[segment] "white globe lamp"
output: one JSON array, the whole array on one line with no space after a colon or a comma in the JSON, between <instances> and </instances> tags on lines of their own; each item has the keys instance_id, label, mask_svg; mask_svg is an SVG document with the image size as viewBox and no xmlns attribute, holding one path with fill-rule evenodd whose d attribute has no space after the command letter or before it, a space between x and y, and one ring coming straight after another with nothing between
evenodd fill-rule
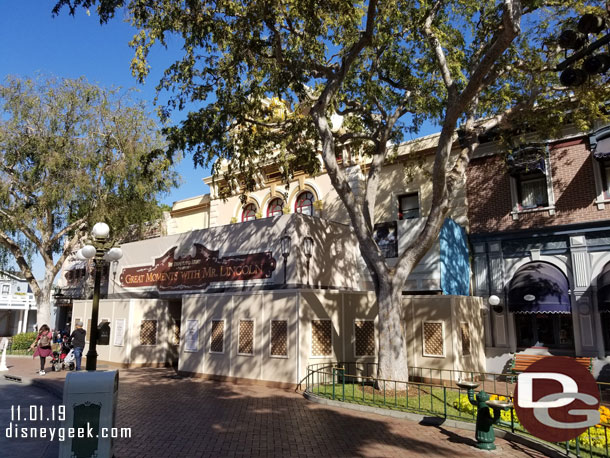
<instances>
[{"instance_id":1,"label":"white globe lamp","mask_svg":"<svg viewBox=\"0 0 610 458\"><path fill-rule=\"evenodd\" d=\"M121 249L117 247L113 247L106 253L105 258L108 261L112 262L117 261L122 258L123 254Z\"/></svg>"},{"instance_id":2,"label":"white globe lamp","mask_svg":"<svg viewBox=\"0 0 610 458\"><path fill-rule=\"evenodd\" d=\"M102 222L98 222L93 226L92 230L92 234L94 238L100 240L104 240L108 238L110 229L108 225L107 224Z\"/></svg>"},{"instance_id":3,"label":"white globe lamp","mask_svg":"<svg viewBox=\"0 0 610 458\"><path fill-rule=\"evenodd\" d=\"M86 245L79 250L84 258L88 259L92 259L96 254L96 249L94 246L90 245Z\"/></svg>"},{"instance_id":4,"label":"white globe lamp","mask_svg":"<svg viewBox=\"0 0 610 458\"><path fill-rule=\"evenodd\" d=\"M488 302L491 307L496 306L500 304L500 298L496 295L492 295L488 298Z\"/></svg>"}]
</instances>

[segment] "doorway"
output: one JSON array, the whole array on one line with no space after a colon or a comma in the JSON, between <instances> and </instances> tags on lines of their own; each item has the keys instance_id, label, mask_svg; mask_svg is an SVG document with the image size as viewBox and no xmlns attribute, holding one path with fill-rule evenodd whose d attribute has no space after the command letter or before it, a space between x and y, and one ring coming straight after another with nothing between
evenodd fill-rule
<instances>
[{"instance_id":1,"label":"doorway","mask_svg":"<svg viewBox=\"0 0 610 458\"><path fill-rule=\"evenodd\" d=\"M519 313L515 313L515 324L517 347L522 349L534 346L540 346L558 349L574 349L574 344L572 314L566 314L538 313L537 314Z\"/></svg>"}]
</instances>

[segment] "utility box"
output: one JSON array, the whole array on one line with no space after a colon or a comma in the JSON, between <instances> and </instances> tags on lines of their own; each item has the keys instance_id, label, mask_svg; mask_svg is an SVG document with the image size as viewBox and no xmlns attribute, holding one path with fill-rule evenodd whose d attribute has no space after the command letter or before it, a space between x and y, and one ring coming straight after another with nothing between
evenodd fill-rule
<instances>
[{"instance_id":1,"label":"utility box","mask_svg":"<svg viewBox=\"0 0 610 458\"><path fill-rule=\"evenodd\" d=\"M67 374L64 386L63 404L65 408L65 419L62 424L65 432L65 440L60 443L59 458L111 458L113 454L113 446L112 429L115 423L118 393L118 371L103 371L101 372L72 372Z\"/></svg>"}]
</instances>

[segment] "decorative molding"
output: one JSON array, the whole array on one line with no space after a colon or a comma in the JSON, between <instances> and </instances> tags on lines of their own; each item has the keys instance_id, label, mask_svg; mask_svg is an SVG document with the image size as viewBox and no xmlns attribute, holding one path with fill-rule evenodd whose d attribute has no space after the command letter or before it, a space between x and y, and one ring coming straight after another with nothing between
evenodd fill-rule
<instances>
[{"instance_id":1,"label":"decorative molding","mask_svg":"<svg viewBox=\"0 0 610 458\"><path fill-rule=\"evenodd\" d=\"M586 239L585 237L581 235L582 236L574 236L570 237L570 246L577 247L586 246Z\"/></svg>"},{"instance_id":2,"label":"decorative molding","mask_svg":"<svg viewBox=\"0 0 610 458\"><path fill-rule=\"evenodd\" d=\"M591 315L579 315L580 323L582 343L583 347L593 347L594 343L593 336L593 330L592 326Z\"/></svg>"},{"instance_id":3,"label":"decorative molding","mask_svg":"<svg viewBox=\"0 0 610 458\"><path fill-rule=\"evenodd\" d=\"M501 242L488 242L488 246L489 252L501 252Z\"/></svg>"},{"instance_id":4,"label":"decorative molding","mask_svg":"<svg viewBox=\"0 0 610 458\"><path fill-rule=\"evenodd\" d=\"M490 257L489 263L490 265L491 291L496 292L502 291L504 286L503 281L503 265L502 258L498 257Z\"/></svg>"},{"instance_id":5,"label":"decorative molding","mask_svg":"<svg viewBox=\"0 0 610 458\"><path fill-rule=\"evenodd\" d=\"M589 286L588 271L588 253L585 251L579 251L575 252L572 252L573 264L573 270L576 288L586 288Z\"/></svg>"},{"instance_id":6,"label":"decorative molding","mask_svg":"<svg viewBox=\"0 0 610 458\"><path fill-rule=\"evenodd\" d=\"M504 314L493 313L494 331L495 343L494 341L495 346L504 346L509 345L506 338L505 323L505 319Z\"/></svg>"},{"instance_id":7,"label":"decorative molding","mask_svg":"<svg viewBox=\"0 0 610 458\"><path fill-rule=\"evenodd\" d=\"M591 315L593 308L588 294L583 294L575 293L574 297L574 301L575 307L574 307L579 315Z\"/></svg>"},{"instance_id":8,"label":"decorative molding","mask_svg":"<svg viewBox=\"0 0 610 458\"><path fill-rule=\"evenodd\" d=\"M475 256L474 260L475 276L475 285L476 291L478 295L487 295L489 291L488 271L487 266L487 261L485 256Z\"/></svg>"},{"instance_id":9,"label":"decorative molding","mask_svg":"<svg viewBox=\"0 0 610 458\"><path fill-rule=\"evenodd\" d=\"M480 243L478 244L474 244L473 249L474 247L474 252L477 254L485 253L485 245L484 243Z\"/></svg>"}]
</instances>

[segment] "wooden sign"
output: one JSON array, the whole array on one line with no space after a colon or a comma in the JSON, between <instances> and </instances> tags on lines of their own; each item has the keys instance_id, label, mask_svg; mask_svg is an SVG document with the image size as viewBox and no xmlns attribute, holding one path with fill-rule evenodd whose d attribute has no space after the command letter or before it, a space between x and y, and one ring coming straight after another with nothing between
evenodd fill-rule
<instances>
[{"instance_id":1,"label":"wooden sign","mask_svg":"<svg viewBox=\"0 0 610 458\"><path fill-rule=\"evenodd\" d=\"M120 275L120 283L124 288L137 287L155 287L161 290L180 290L203 289L213 282L227 282L270 278L276 266L276 261L270 252L236 255L218 258L219 251L211 251L201 244L195 243L195 255L187 255L183 257L175 258L176 247L172 247L162 256L156 259L153 265L123 268Z\"/></svg>"}]
</instances>

